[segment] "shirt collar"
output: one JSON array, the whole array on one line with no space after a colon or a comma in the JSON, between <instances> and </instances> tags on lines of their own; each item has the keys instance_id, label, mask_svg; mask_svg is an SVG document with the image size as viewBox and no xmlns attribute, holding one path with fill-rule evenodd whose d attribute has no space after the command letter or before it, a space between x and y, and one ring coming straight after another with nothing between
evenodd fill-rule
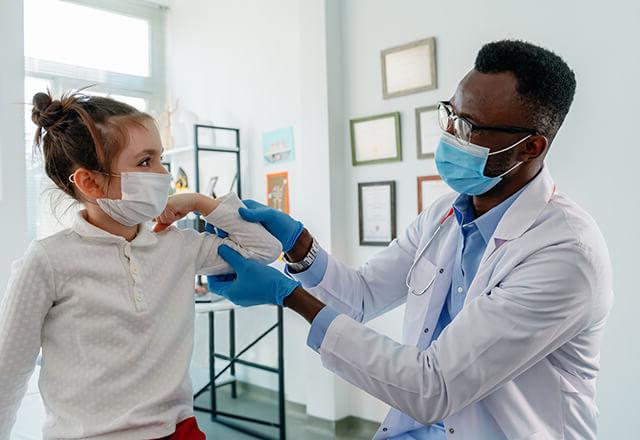
<instances>
[{"instance_id":1,"label":"shirt collar","mask_svg":"<svg viewBox=\"0 0 640 440\"><path fill-rule=\"evenodd\" d=\"M474 218L474 210L472 204L472 200L471 196L462 194L453 202L453 207L457 222L461 227L469 225L474 226L478 229L485 243L489 243L489 241L493 235L501 219L509 208L526 188L527 184L508 198L478 218Z\"/></svg>"},{"instance_id":2,"label":"shirt collar","mask_svg":"<svg viewBox=\"0 0 640 440\"><path fill-rule=\"evenodd\" d=\"M112 234L97 227L90 223L86 220L86 210L79 210L76 215L72 230L82 237L98 241L116 243L125 243L127 240L120 236ZM154 245L157 241L157 236L150 229L147 224L141 224L138 228L138 233L134 239L130 242L132 246L140 247Z\"/></svg>"}]
</instances>

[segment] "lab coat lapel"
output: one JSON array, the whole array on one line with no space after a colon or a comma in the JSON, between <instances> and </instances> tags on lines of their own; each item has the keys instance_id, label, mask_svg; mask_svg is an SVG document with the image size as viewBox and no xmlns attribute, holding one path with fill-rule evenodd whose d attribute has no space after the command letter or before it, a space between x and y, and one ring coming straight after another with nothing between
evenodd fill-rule
<instances>
[{"instance_id":1,"label":"lab coat lapel","mask_svg":"<svg viewBox=\"0 0 640 440\"><path fill-rule=\"evenodd\" d=\"M488 281L488 277L492 272L491 258L500 247L506 243L523 235L533 224L547 205L555 192L555 185L546 165L506 212L500 221L492 238L488 243L478 268L477 274L471 285L465 302L468 302L483 291Z\"/></svg>"}]
</instances>

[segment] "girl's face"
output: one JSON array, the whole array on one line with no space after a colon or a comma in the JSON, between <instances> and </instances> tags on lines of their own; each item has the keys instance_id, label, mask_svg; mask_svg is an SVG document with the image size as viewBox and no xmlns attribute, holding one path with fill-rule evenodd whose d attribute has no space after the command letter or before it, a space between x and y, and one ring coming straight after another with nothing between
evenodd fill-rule
<instances>
[{"instance_id":1,"label":"girl's face","mask_svg":"<svg viewBox=\"0 0 640 440\"><path fill-rule=\"evenodd\" d=\"M120 199L122 195L121 192L121 184L119 174L123 172L147 172L167 174L168 172L161 162L161 157L163 150L161 140L155 124L150 120L143 123L144 127L133 124L128 128L129 138L128 142L116 158L112 168L112 176L105 180L106 187L104 197L112 199Z\"/></svg>"}]
</instances>

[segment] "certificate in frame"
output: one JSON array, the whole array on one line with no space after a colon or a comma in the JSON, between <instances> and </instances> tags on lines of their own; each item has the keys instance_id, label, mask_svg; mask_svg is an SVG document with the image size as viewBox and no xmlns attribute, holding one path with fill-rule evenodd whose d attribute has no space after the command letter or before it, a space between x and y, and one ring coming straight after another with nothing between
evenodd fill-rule
<instances>
[{"instance_id":1,"label":"certificate in frame","mask_svg":"<svg viewBox=\"0 0 640 440\"><path fill-rule=\"evenodd\" d=\"M359 242L361 246L386 246L392 242L396 237L396 188L395 181L382 181L376 182L358 183L359 235Z\"/></svg>"},{"instance_id":2,"label":"certificate in frame","mask_svg":"<svg viewBox=\"0 0 640 440\"><path fill-rule=\"evenodd\" d=\"M437 105L415 108L416 129L417 159L423 159L434 158L437 144L442 132L438 122L438 116Z\"/></svg>"},{"instance_id":3,"label":"certificate in frame","mask_svg":"<svg viewBox=\"0 0 640 440\"><path fill-rule=\"evenodd\" d=\"M383 90L383 98L387 99L437 89L436 48L435 38L431 37L381 51L381 59Z\"/></svg>"},{"instance_id":4,"label":"certificate in frame","mask_svg":"<svg viewBox=\"0 0 640 440\"><path fill-rule=\"evenodd\" d=\"M359 165L400 161L402 160L402 154L400 120L400 112L395 112L350 120L350 127L352 158L352 164L355 166Z\"/></svg>"},{"instance_id":5,"label":"certificate in frame","mask_svg":"<svg viewBox=\"0 0 640 440\"><path fill-rule=\"evenodd\" d=\"M419 176L417 179L417 194L418 214L430 207L433 202L444 195L452 193L453 191L442 179L439 175L431 175L427 176Z\"/></svg>"}]
</instances>

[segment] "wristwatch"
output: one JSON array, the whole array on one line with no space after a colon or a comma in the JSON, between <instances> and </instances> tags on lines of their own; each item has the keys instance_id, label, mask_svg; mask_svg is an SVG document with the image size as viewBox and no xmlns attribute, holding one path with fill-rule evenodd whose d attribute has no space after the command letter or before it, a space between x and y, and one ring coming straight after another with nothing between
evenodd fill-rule
<instances>
[{"instance_id":1,"label":"wristwatch","mask_svg":"<svg viewBox=\"0 0 640 440\"><path fill-rule=\"evenodd\" d=\"M320 249L319 245L314 237L312 243L310 250L302 260L298 262L290 262L284 253L284 258L291 273L299 273L304 271L310 267L315 261Z\"/></svg>"}]
</instances>

